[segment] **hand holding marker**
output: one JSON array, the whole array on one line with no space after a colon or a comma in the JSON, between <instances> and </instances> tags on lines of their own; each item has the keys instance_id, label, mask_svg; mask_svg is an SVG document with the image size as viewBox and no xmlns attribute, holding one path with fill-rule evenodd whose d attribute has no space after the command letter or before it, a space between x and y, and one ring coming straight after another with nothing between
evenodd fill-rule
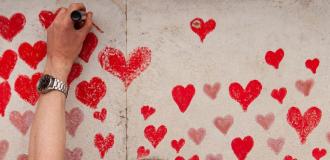
<instances>
[{"instance_id":1,"label":"hand holding marker","mask_svg":"<svg viewBox=\"0 0 330 160\"><path fill-rule=\"evenodd\" d=\"M82 10L74 10L71 14L71 18L74 24L74 27L77 31L78 30L82 27L83 27L84 24L86 19L86 12ZM104 33L98 26L93 23L93 25L99 32Z\"/></svg>"}]
</instances>

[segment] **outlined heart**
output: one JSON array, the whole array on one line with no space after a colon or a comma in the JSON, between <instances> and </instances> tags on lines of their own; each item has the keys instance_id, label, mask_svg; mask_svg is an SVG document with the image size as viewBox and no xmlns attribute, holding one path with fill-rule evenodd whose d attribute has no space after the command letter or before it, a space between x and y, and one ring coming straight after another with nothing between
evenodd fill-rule
<instances>
[{"instance_id":1,"label":"outlined heart","mask_svg":"<svg viewBox=\"0 0 330 160\"><path fill-rule=\"evenodd\" d=\"M304 81L302 80L300 80L296 81L295 85L298 91L301 91L299 92L303 93L304 96L308 96L309 95L312 88L314 84L314 80L313 79L309 79Z\"/></svg>"},{"instance_id":2,"label":"outlined heart","mask_svg":"<svg viewBox=\"0 0 330 160\"><path fill-rule=\"evenodd\" d=\"M288 122L290 126L294 128L298 134L300 138L301 144L304 144L306 141L308 136L313 130L313 129L317 127L321 119L322 113L322 111L318 108L315 106L310 107L304 114L305 115L301 115L300 109L294 106L288 110L287 117L287 122Z\"/></svg>"},{"instance_id":3,"label":"outlined heart","mask_svg":"<svg viewBox=\"0 0 330 160\"><path fill-rule=\"evenodd\" d=\"M270 138L267 140L267 144L277 156L280 153L285 143L285 139L281 137L280 137L276 139L272 138Z\"/></svg>"},{"instance_id":4,"label":"outlined heart","mask_svg":"<svg viewBox=\"0 0 330 160\"><path fill-rule=\"evenodd\" d=\"M3 118L5 115L5 113L6 109L11 97L11 88L8 82L7 81L3 81L5 82L0 83L0 95L1 99L0 104L0 114Z\"/></svg>"},{"instance_id":5,"label":"outlined heart","mask_svg":"<svg viewBox=\"0 0 330 160\"><path fill-rule=\"evenodd\" d=\"M15 85L15 90L19 95L22 99L34 106L38 100L39 98L39 94L37 91L37 84L42 75L43 74L38 72L34 74L33 73L32 78L30 78L26 75L19 75L15 81L14 87Z\"/></svg>"},{"instance_id":6,"label":"outlined heart","mask_svg":"<svg viewBox=\"0 0 330 160\"><path fill-rule=\"evenodd\" d=\"M275 99L281 104L283 103L283 99L284 99L287 93L287 89L284 87L282 87L278 89L273 89L271 93L271 96Z\"/></svg>"},{"instance_id":7,"label":"outlined heart","mask_svg":"<svg viewBox=\"0 0 330 160\"><path fill-rule=\"evenodd\" d=\"M113 48L109 47L105 47L99 54L98 57L100 64L103 69L116 76L124 82L125 89L126 91L128 87L134 79L138 77L149 65L151 61L151 51L149 48L145 47L139 47L135 49L131 52L127 61L125 59L124 55L120 50Z\"/></svg>"},{"instance_id":8,"label":"outlined heart","mask_svg":"<svg viewBox=\"0 0 330 160\"><path fill-rule=\"evenodd\" d=\"M106 108L102 108L101 111L96 111L93 113L93 117L96 119L102 121L100 122L104 122L104 120L105 120L107 115L107 111Z\"/></svg>"},{"instance_id":9,"label":"outlined heart","mask_svg":"<svg viewBox=\"0 0 330 160\"><path fill-rule=\"evenodd\" d=\"M16 111L12 111L10 114L9 119L12 124L24 135L26 135L27 132L32 123L34 117L34 113L30 110L27 111L25 111L22 115L20 112Z\"/></svg>"},{"instance_id":10,"label":"outlined heart","mask_svg":"<svg viewBox=\"0 0 330 160\"><path fill-rule=\"evenodd\" d=\"M269 113L265 115L258 114L257 116L256 114L256 122L266 130L268 130L271 126L272 125L275 118L275 115L273 113Z\"/></svg>"},{"instance_id":11,"label":"outlined heart","mask_svg":"<svg viewBox=\"0 0 330 160\"><path fill-rule=\"evenodd\" d=\"M83 43L83 45L81 51L79 55L80 58L87 63L88 63L91 55L97 46L98 42L98 38L97 37L93 32L89 32L86 37Z\"/></svg>"},{"instance_id":12,"label":"outlined heart","mask_svg":"<svg viewBox=\"0 0 330 160\"><path fill-rule=\"evenodd\" d=\"M60 8L56 10L54 14L52 11L44 10L42 10L39 14L39 20L43 27L46 29L50 26L56 17L57 15L60 10Z\"/></svg>"},{"instance_id":13,"label":"outlined heart","mask_svg":"<svg viewBox=\"0 0 330 160\"><path fill-rule=\"evenodd\" d=\"M250 152L254 145L254 141L252 137L251 136L247 136L243 139L242 139L239 137L233 139L231 143L231 146L233 151L238 159L239 160L245 160L249 152Z\"/></svg>"},{"instance_id":14,"label":"outlined heart","mask_svg":"<svg viewBox=\"0 0 330 160\"><path fill-rule=\"evenodd\" d=\"M154 108L147 105L143 106L142 106L140 110L140 111L143 116L144 120L147 120L149 116L150 116L155 113L156 110Z\"/></svg>"},{"instance_id":15,"label":"outlined heart","mask_svg":"<svg viewBox=\"0 0 330 160\"><path fill-rule=\"evenodd\" d=\"M5 160L5 158L9 148L9 142L6 140L0 140L0 160Z\"/></svg>"},{"instance_id":16,"label":"outlined heart","mask_svg":"<svg viewBox=\"0 0 330 160\"><path fill-rule=\"evenodd\" d=\"M181 149L184 145L185 143L185 139L181 138L178 140L172 140L171 143L172 148L177 152L175 153L179 153Z\"/></svg>"},{"instance_id":17,"label":"outlined heart","mask_svg":"<svg viewBox=\"0 0 330 160\"><path fill-rule=\"evenodd\" d=\"M6 40L10 42L11 42L16 35L20 32L21 32L25 25L26 21L25 16L21 13L16 13L12 15L10 19L7 18L7 17L0 15L0 36L1 36Z\"/></svg>"},{"instance_id":18,"label":"outlined heart","mask_svg":"<svg viewBox=\"0 0 330 160\"><path fill-rule=\"evenodd\" d=\"M139 148L138 146L137 153L137 159L139 160L144 158L145 157L149 156L150 152L150 150L145 148L144 146L140 146Z\"/></svg>"},{"instance_id":19,"label":"outlined heart","mask_svg":"<svg viewBox=\"0 0 330 160\"><path fill-rule=\"evenodd\" d=\"M84 119L84 115L82 111L82 110L77 107L74 108L70 110L72 111L69 112L65 111L66 128L66 129L70 135L74 137L77 129Z\"/></svg>"},{"instance_id":20,"label":"outlined heart","mask_svg":"<svg viewBox=\"0 0 330 160\"><path fill-rule=\"evenodd\" d=\"M219 91L221 86L219 82L217 82L212 85L214 86L212 86L209 84L204 84L203 89L203 90L207 96L208 95L211 99L214 99L212 100L216 99L217 94Z\"/></svg>"},{"instance_id":21,"label":"outlined heart","mask_svg":"<svg viewBox=\"0 0 330 160\"><path fill-rule=\"evenodd\" d=\"M274 52L272 51L267 51L265 55L265 57L266 63L272 66L276 69L278 69L281 61L282 61L282 60L284 56L284 52L282 48L279 48L278 50Z\"/></svg>"},{"instance_id":22,"label":"outlined heart","mask_svg":"<svg viewBox=\"0 0 330 160\"><path fill-rule=\"evenodd\" d=\"M175 86L172 90L172 97L182 113L184 113L187 109L190 104L191 101L194 96L195 92L195 87L191 84L189 84L185 87L184 87L180 85Z\"/></svg>"},{"instance_id":23,"label":"outlined heart","mask_svg":"<svg viewBox=\"0 0 330 160\"><path fill-rule=\"evenodd\" d=\"M219 116L215 118L213 122L217 129L225 135L226 135L228 131L232 125L234 121L234 120L233 116L229 115L227 115L224 117Z\"/></svg>"},{"instance_id":24,"label":"outlined heart","mask_svg":"<svg viewBox=\"0 0 330 160\"><path fill-rule=\"evenodd\" d=\"M36 69L38 64L43 60L47 53L47 46L46 42L42 41L36 41L32 47L28 42L24 42L20 45L18 49L19 57L29 65L32 69Z\"/></svg>"},{"instance_id":25,"label":"outlined heart","mask_svg":"<svg viewBox=\"0 0 330 160\"><path fill-rule=\"evenodd\" d=\"M83 151L82 149L77 147L78 148L74 148L71 152L71 150L67 148L65 149L65 153L64 157L66 157L63 159L68 160L81 160L81 159L83 155Z\"/></svg>"},{"instance_id":26,"label":"outlined heart","mask_svg":"<svg viewBox=\"0 0 330 160\"><path fill-rule=\"evenodd\" d=\"M108 134L107 137L104 138L102 134L101 133L97 133L94 138L94 143L95 147L99 150L100 156L103 159L106 153L109 149L113 147L114 143L114 138L115 138L113 134L111 133Z\"/></svg>"},{"instance_id":27,"label":"outlined heart","mask_svg":"<svg viewBox=\"0 0 330 160\"><path fill-rule=\"evenodd\" d=\"M209 154L207 155L205 160L223 160L223 156L220 154L212 155L214 154Z\"/></svg>"},{"instance_id":28,"label":"outlined heart","mask_svg":"<svg viewBox=\"0 0 330 160\"><path fill-rule=\"evenodd\" d=\"M207 20L209 21L204 22L204 20L198 17L194 19L190 22L190 26L193 32L195 32L200 38L201 42L203 42L207 34L208 34L215 29L216 25L216 24L215 20L211 19Z\"/></svg>"},{"instance_id":29,"label":"outlined heart","mask_svg":"<svg viewBox=\"0 0 330 160\"><path fill-rule=\"evenodd\" d=\"M98 77L93 77L89 82L85 81L80 82L77 86L75 91L76 97L79 101L93 109L96 109L98 104L105 95L106 93L106 85L104 81Z\"/></svg>"},{"instance_id":30,"label":"outlined heart","mask_svg":"<svg viewBox=\"0 0 330 160\"><path fill-rule=\"evenodd\" d=\"M19 156L18 154L17 160L28 160L28 155L26 154L20 154Z\"/></svg>"},{"instance_id":31,"label":"outlined heart","mask_svg":"<svg viewBox=\"0 0 330 160\"><path fill-rule=\"evenodd\" d=\"M315 160L319 160L327 154L327 151L323 148L321 149L316 147L316 148L313 149L312 154L315 159Z\"/></svg>"},{"instance_id":32,"label":"outlined heart","mask_svg":"<svg viewBox=\"0 0 330 160\"><path fill-rule=\"evenodd\" d=\"M313 74L315 74L319 65L320 62L318 58L313 58L315 59L309 59L305 61L305 64L306 68L310 69L311 70Z\"/></svg>"},{"instance_id":33,"label":"outlined heart","mask_svg":"<svg viewBox=\"0 0 330 160\"><path fill-rule=\"evenodd\" d=\"M79 77L83 69L83 66L82 65L78 63L74 63L72 66L71 70L68 76L67 81L67 82L69 86L72 82L74 80Z\"/></svg>"},{"instance_id":34,"label":"outlined heart","mask_svg":"<svg viewBox=\"0 0 330 160\"><path fill-rule=\"evenodd\" d=\"M161 141L163 140L167 132L167 130L166 126L163 125L159 126L156 130L155 126L152 125L148 125L144 130L144 135L147 140L151 143L154 148L156 148Z\"/></svg>"},{"instance_id":35,"label":"outlined heart","mask_svg":"<svg viewBox=\"0 0 330 160\"><path fill-rule=\"evenodd\" d=\"M8 79L16 64L17 60L17 54L12 50L6 50L0 58L0 75L3 79L7 80Z\"/></svg>"},{"instance_id":36,"label":"outlined heart","mask_svg":"<svg viewBox=\"0 0 330 160\"><path fill-rule=\"evenodd\" d=\"M193 129L195 128L190 128L188 131L188 135L193 142L197 145L199 145L202 141L204 138L206 134L206 130L203 128Z\"/></svg>"}]
</instances>

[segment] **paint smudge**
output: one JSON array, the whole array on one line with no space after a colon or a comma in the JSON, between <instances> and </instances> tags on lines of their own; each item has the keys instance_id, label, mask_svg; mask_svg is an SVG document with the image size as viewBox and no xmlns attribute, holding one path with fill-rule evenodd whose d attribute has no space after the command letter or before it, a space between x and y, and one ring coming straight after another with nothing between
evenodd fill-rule
<instances>
[{"instance_id":1,"label":"paint smudge","mask_svg":"<svg viewBox=\"0 0 330 160\"><path fill-rule=\"evenodd\" d=\"M0 140L0 160L5 160L6 155L9 148L9 142L6 140Z\"/></svg>"}]
</instances>

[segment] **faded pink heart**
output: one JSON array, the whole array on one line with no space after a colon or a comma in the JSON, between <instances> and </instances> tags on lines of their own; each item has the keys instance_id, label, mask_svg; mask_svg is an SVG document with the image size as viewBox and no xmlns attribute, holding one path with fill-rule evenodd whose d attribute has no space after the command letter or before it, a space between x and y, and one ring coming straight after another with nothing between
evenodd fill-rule
<instances>
[{"instance_id":1,"label":"faded pink heart","mask_svg":"<svg viewBox=\"0 0 330 160\"><path fill-rule=\"evenodd\" d=\"M26 154L20 154L17 158L17 160L28 160L28 155Z\"/></svg>"},{"instance_id":2,"label":"faded pink heart","mask_svg":"<svg viewBox=\"0 0 330 160\"><path fill-rule=\"evenodd\" d=\"M266 116L258 114L256 117L256 120L258 124L262 126L265 130L268 130L272 124L275 118L274 114L272 113L267 113L269 114L264 115Z\"/></svg>"},{"instance_id":3,"label":"faded pink heart","mask_svg":"<svg viewBox=\"0 0 330 160\"><path fill-rule=\"evenodd\" d=\"M9 119L12 124L24 135L26 135L27 132L32 123L34 115L34 113L30 110L23 112L23 115L17 111L12 111L10 114L10 115Z\"/></svg>"},{"instance_id":4,"label":"faded pink heart","mask_svg":"<svg viewBox=\"0 0 330 160\"><path fill-rule=\"evenodd\" d=\"M206 160L223 160L223 156L220 154L212 155L214 154L209 154L206 156Z\"/></svg>"},{"instance_id":5,"label":"faded pink heart","mask_svg":"<svg viewBox=\"0 0 330 160\"><path fill-rule=\"evenodd\" d=\"M84 118L84 115L82 111L77 107L75 108L74 108L69 112L66 111L65 113L66 123L66 128L69 133L71 136L75 136L76 131L78 127L82 122Z\"/></svg>"},{"instance_id":6,"label":"faded pink heart","mask_svg":"<svg viewBox=\"0 0 330 160\"><path fill-rule=\"evenodd\" d=\"M66 148L65 151L65 156L64 160L81 160L82 155L83 157L83 152L81 148L75 148L71 151L70 149Z\"/></svg>"},{"instance_id":7,"label":"faded pink heart","mask_svg":"<svg viewBox=\"0 0 330 160\"><path fill-rule=\"evenodd\" d=\"M1 140L0 143L0 160L5 160L5 157L7 152L9 148L9 142L6 140Z\"/></svg>"},{"instance_id":8,"label":"faded pink heart","mask_svg":"<svg viewBox=\"0 0 330 160\"><path fill-rule=\"evenodd\" d=\"M267 141L268 146L273 150L276 155L279 154L282 149L282 147L283 147L285 143L285 139L281 137L280 137L276 139L272 138L269 138Z\"/></svg>"},{"instance_id":9,"label":"faded pink heart","mask_svg":"<svg viewBox=\"0 0 330 160\"><path fill-rule=\"evenodd\" d=\"M188 134L192 141L197 145L199 145L202 141L205 136L206 132L207 131L203 128L196 129L192 128L191 127L188 131Z\"/></svg>"},{"instance_id":10,"label":"faded pink heart","mask_svg":"<svg viewBox=\"0 0 330 160\"><path fill-rule=\"evenodd\" d=\"M212 86L209 84L205 84L203 88L203 90L206 94L207 95L212 99L216 99L217 94L219 91L221 86L219 82L217 82L212 85L214 86Z\"/></svg>"},{"instance_id":11,"label":"faded pink heart","mask_svg":"<svg viewBox=\"0 0 330 160\"><path fill-rule=\"evenodd\" d=\"M312 88L314 84L314 80L313 79L309 79L304 81L302 80L300 80L296 81L295 85L298 91L299 91L305 95L303 96L308 96L310 94L311 88Z\"/></svg>"},{"instance_id":12,"label":"faded pink heart","mask_svg":"<svg viewBox=\"0 0 330 160\"><path fill-rule=\"evenodd\" d=\"M214 124L220 131L221 132L224 134L227 134L228 131L232 125L234 121L233 117L231 115L227 115L224 117L220 117L220 116L215 118L214 120Z\"/></svg>"}]
</instances>

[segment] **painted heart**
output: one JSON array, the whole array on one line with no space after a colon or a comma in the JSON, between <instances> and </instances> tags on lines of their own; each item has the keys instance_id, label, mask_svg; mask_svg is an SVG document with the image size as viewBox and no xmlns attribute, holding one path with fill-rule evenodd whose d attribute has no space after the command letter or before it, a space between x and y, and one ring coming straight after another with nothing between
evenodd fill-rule
<instances>
[{"instance_id":1,"label":"painted heart","mask_svg":"<svg viewBox=\"0 0 330 160\"><path fill-rule=\"evenodd\" d=\"M102 108L101 111L96 111L93 113L93 117L96 119L101 121L101 123L102 121L103 123L106 118L107 112L106 108Z\"/></svg>"},{"instance_id":2,"label":"painted heart","mask_svg":"<svg viewBox=\"0 0 330 160\"><path fill-rule=\"evenodd\" d=\"M312 88L314 84L314 80L313 79L309 79L304 81L302 80L300 80L296 81L295 85L298 91L301 91L299 92L303 93L304 96L308 96L310 94L311 88Z\"/></svg>"},{"instance_id":3,"label":"painted heart","mask_svg":"<svg viewBox=\"0 0 330 160\"><path fill-rule=\"evenodd\" d=\"M206 134L206 130L203 128L196 129L192 128L191 127L188 131L188 135L195 144L198 145L201 143L204 138Z\"/></svg>"},{"instance_id":4,"label":"painted heart","mask_svg":"<svg viewBox=\"0 0 330 160\"><path fill-rule=\"evenodd\" d=\"M148 125L144 130L144 135L149 142L151 143L154 148L156 148L159 143L163 140L167 132L167 128L163 125L159 126L158 129L154 128L156 127L152 125Z\"/></svg>"},{"instance_id":5,"label":"painted heart","mask_svg":"<svg viewBox=\"0 0 330 160\"><path fill-rule=\"evenodd\" d=\"M44 10L42 10L39 14L39 20L43 27L46 29L50 26L56 17L57 15L60 10L60 8L56 10L54 14L52 11Z\"/></svg>"},{"instance_id":6,"label":"painted heart","mask_svg":"<svg viewBox=\"0 0 330 160\"><path fill-rule=\"evenodd\" d=\"M275 118L274 114L273 113L269 113L265 115L260 115L259 113L256 117L256 122L266 130L268 130L273 123L273 122Z\"/></svg>"},{"instance_id":7,"label":"painted heart","mask_svg":"<svg viewBox=\"0 0 330 160\"><path fill-rule=\"evenodd\" d=\"M193 32L195 32L200 38L200 39L202 43L207 35L208 34L215 29L216 25L216 22L212 19L207 20L209 21L204 22L203 19L197 17L197 18L194 19L190 22L190 26Z\"/></svg>"},{"instance_id":8,"label":"painted heart","mask_svg":"<svg viewBox=\"0 0 330 160\"><path fill-rule=\"evenodd\" d=\"M241 85L239 83L235 82L230 84L229 88L230 96L239 103L242 107L244 111L247 111L248 107L259 95L262 89L262 84L257 80L251 80L247 85L245 89L243 89Z\"/></svg>"},{"instance_id":9,"label":"painted heart","mask_svg":"<svg viewBox=\"0 0 330 160\"><path fill-rule=\"evenodd\" d=\"M219 93L220 88L220 84L221 83L217 82L215 84L214 83L212 87L210 84L205 84L203 88L203 90L211 99L215 99L217 95L218 91Z\"/></svg>"},{"instance_id":10,"label":"painted heart","mask_svg":"<svg viewBox=\"0 0 330 160\"><path fill-rule=\"evenodd\" d=\"M81 159L83 155L83 150L80 148L75 148L71 151L70 149L66 148L65 151L64 160L81 160Z\"/></svg>"},{"instance_id":11,"label":"painted heart","mask_svg":"<svg viewBox=\"0 0 330 160\"><path fill-rule=\"evenodd\" d=\"M325 149L315 148L314 148L312 152L312 154L315 159L315 160L319 160L326 155L327 151Z\"/></svg>"},{"instance_id":12,"label":"painted heart","mask_svg":"<svg viewBox=\"0 0 330 160\"><path fill-rule=\"evenodd\" d=\"M1 36L8 41L11 42L16 35L24 28L26 21L25 17L23 14L19 13L18 13L13 14L9 20L7 17L0 15L0 36Z\"/></svg>"},{"instance_id":13,"label":"painted heart","mask_svg":"<svg viewBox=\"0 0 330 160\"><path fill-rule=\"evenodd\" d=\"M209 154L206 156L206 160L223 160L223 156L220 154L212 155L214 154Z\"/></svg>"},{"instance_id":14,"label":"painted heart","mask_svg":"<svg viewBox=\"0 0 330 160\"><path fill-rule=\"evenodd\" d=\"M5 160L6 155L9 148L9 142L6 140L0 140L0 160Z\"/></svg>"},{"instance_id":15,"label":"painted heart","mask_svg":"<svg viewBox=\"0 0 330 160\"><path fill-rule=\"evenodd\" d=\"M182 156L178 156L174 159L177 160L185 160Z\"/></svg>"},{"instance_id":16,"label":"painted heart","mask_svg":"<svg viewBox=\"0 0 330 160\"><path fill-rule=\"evenodd\" d=\"M20 45L18 49L19 57L29 65L32 69L36 69L38 64L43 60L46 55L47 51L47 46L46 42L42 41L37 41L32 47L29 43L25 42Z\"/></svg>"},{"instance_id":17,"label":"painted heart","mask_svg":"<svg viewBox=\"0 0 330 160\"><path fill-rule=\"evenodd\" d=\"M103 69L116 76L120 78L124 83L124 84L126 91L128 87L134 79L138 77L149 65L151 61L151 51L149 48L145 47L139 47L135 49L130 53L128 61L126 61L124 55L121 51L114 48L108 47L106 47L99 53L98 58L101 65Z\"/></svg>"},{"instance_id":18,"label":"painted heart","mask_svg":"<svg viewBox=\"0 0 330 160\"><path fill-rule=\"evenodd\" d=\"M32 75L32 78L30 78L26 75L19 75L15 82L14 87L15 85L15 90L23 100L24 100L32 105L35 105L39 98L39 95L37 91L37 84L39 79L40 79L42 75L43 74L38 72Z\"/></svg>"},{"instance_id":19,"label":"painted heart","mask_svg":"<svg viewBox=\"0 0 330 160\"><path fill-rule=\"evenodd\" d=\"M89 82L85 81L80 82L77 86L75 91L76 97L79 101L93 109L97 108L97 105L104 96L105 96L106 92L106 85L104 81L98 77L93 77Z\"/></svg>"},{"instance_id":20,"label":"painted heart","mask_svg":"<svg viewBox=\"0 0 330 160\"><path fill-rule=\"evenodd\" d=\"M80 58L87 63L89 62L89 59L91 55L95 49L98 43L98 39L96 35L92 32L89 32L86 37L83 43L83 45L81 51L79 55Z\"/></svg>"},{"instance_id":21,"label":"painted heart","mask_svg":"<svg viewBox=\"0 0 330 160\"><path fill-rule=\"evenodd\" d=\"M267 141L267 145L273 150L276 155L278 155L282 149L284 144L285 144L285 139L281 137L277 139L271 138L270 137Z\"/></svg>"},{"instance_id":22,"label":"painted heart","mask_svg":"<svg viewBox=\"0 0 330 160\"><path fill-rule=\"evenodd\" d=\"M319 65L320 62L318 58L313 58L315 59L309 59L305 61L305 64L306 68L310 69L312 72L313 73L315 74Z\"/></svg>"},{"instance_id":23,"label":"painted heart","mask_svg":"<svg viewBox=\"0 0 330 160\"><path fill-rule=\"evenodd\" d=\"M298 159L291 157L293 156L288 155L284 157L284 160L296 160Z\"/></svg>"},{"instance_id":24,"label":"painted heart","mask_svg":"<svg viewBox=\"0 0 330 160\"><path fill-rule=\"evenodd\" d=\"M9 119L12 124L24 135L26 135L27 132L32 123L34 115L34 113L30 110L23 112L23 115L17 111L12 111L10 114L10 115Z\"/></svg>"},{"instance_id":25,"label":"painted heart","mask_svg":"<svg viewBox=\"0 0 330 160\"><path fill-rule=\"evenodd\" d=\"M198 155L194 155L190 158L188 159L190 160L199 160L199 156ZM178 156L174 159L177 160L185 160L184 157L180 156Z\"/></svg>"},{"instance_id":26,"label":"painted heart","mask_svg":"<svg viewBox=\"0 0 330 160\"><path fill-rule=\"evenodd\" d=\"M83 66L82 65L78 63L74 63L72 66L72 67L67 79L67 83L69 86L72 82L74 80L79 77L83 69Z\"/></svg>"},{"instance_id":27,"label":"painted heart","mask_svg":"<svg viewBox=\"0 0 330 160\"><path fill-rule=\"evenodd\" d=\"M145 148L144 146L140 146L137 150L137 158L138 160L143 158L149 156L150 152L150 150Z\"/></svg>"},{"instance_id":28,"label":"painted heart","mask_svg":"<svg viewBox=\"0 0 330 160\"><path fill-rule=\"evenodd\" d=\"M224 117L220 117L220 116L215 118L214 120L214 124L219 131L223 133L225 136L232 125L234 121L233 117L231 115L227 115Z\"/></svg>"},{"instance_id":29,"label":"painted heart","mask_svg":"<svg viewBox=\"0 0 330 160\"><path fill-rule=\"evenodd\" d=\"M172 148L175 149L176 153L179 153L181 149L185 143L185 140L182 138L178 140L172 140L171 143Z\"/></svg>"},{"instance_id":30,"label":"painted heart","mask_svg":"<svg viewBox=\"0 0 330 160\"><path fill-rule=\"evenodd\" d=\"M273 89L271 93L271 96L275 99L281 104L283 103L283 99L284 99L287 93L287 89L283 87L278 89Z\"/></svg>"},{"instance_id":31,"label":"painted heart","mask_svg":"<svg viewBox=\"0 0 330 160\"><path fill-rule=\"evenodd\" d=\"M84 118L84 114L83 114L82 110L77 107L70 110L72 111L69 112L65 111L66 128L66 129L70 135L74 137L77 129L82 122Z\"/></svg>"},{"instance_id":32,"label":"painted heart","mask_svg":"<svg viewBox=\"0 0 330 160\"><path fill-rule=\"evenodd\" d=\"M0 83L0 92L1 90L0 95L1 99L0 102L0 114L3 118L5 114L5 111L10 100L11 96L11 88L8 82L7 81L3 81L5 82Z\"/></svg>"},{"instance_id":33,"label":"painted heart","mask_svg":"<svg viewBox=\"0 0 330 160\"><path fill-rule=\"evenodd\" d=\"M0 58L0 76L6 80L8 79L16 64L17 60L17 54L12 50L6 50Z\"/></svg>"},{"instance_id":34,"label":"painted heart","mask_svg":"<svg viewBox=\"0 0 330 160\"><path fill-rule=\"evenodd\" d=\"M265 59L267 64L271 65L276 69L280 68L279 67L279 65L284 56L284 52L282 48L279 48L278 50L274 52L272 51L267 51L265 55Z\"/></svg>"},{"instance_id":35,"label":"painted heart","mask_svg":"<svg viewBox=\"0 0 330 160\"><path fill-rule=\"evenodd\" d=\"M113 147L114 143L114 135L111 133L109 133L107 137L104 138L102 134L99 133L95 135L94 139L94 143L95 147L99 150L100 156L103 159L105 155L105 154L109 149Z\"/></svg>"},{"instance_id":36,"label":"painted heart","mask_svg":"<svg viewBox=\"0 0 330 160\"><path fill-rule=\"evenodd\" d=\"M253 138L251 136L247 136L243 139L242 139L239 137L236 138L232 140L231 145L233 151L238 159L239 160L246 160L244 159L248 156L247 155L251 150L253 148L254 142Z\"/></svg>"},{"instance_id":37,"label":"painted heart","mask_svg":"<svg viewBox=\"0 0 330 160\"><path fill-rule=\"evenodd\" d=\"M318 108L314 106L310 107L304 114L305 115L301 115L299 108L293 106L288 110L287 117L287 122L295 129L298 134L300 138L301 143L303 144L306 142L307 138L307 136L311 133L313 129L317 127L321 119L322 113L322 111Z\"/></svg>"},{"instance_id":38,"label":"painted heart","mask_svg":"<svg viewBox=\"0 0 330 160\"><path fill-rule=\"evenodd\" d=\"M19 156L18 154L17 160L28 160L28 155L26 154L20 154Z\"/></svg>"},{"instance_id":39,"label":"painted heart","mask_svg":"<svg viewBox=\"0 0 330 160\"><path fill-rule=\"evenodd\" d=\"M154 114L155 110L153 107L148 107L150 106L146 105L140 108L142 109L140 111L144 118L144 120L148 120L146 119L153 114Z\"/></svg>"},{"instance_id":40,"label":"painted heart","mask_svg":"<svg viewBox=\"0 0 330 160\"><path fill-rule=\"evenodd\" d=\"M189 84L185 87L184 87L180 85L175 86L172 90L172 96L174 100L178 106L181 112L184 113L187 109L195 93L195 87L191 84Z\"/></svg>"}]
</instances>

